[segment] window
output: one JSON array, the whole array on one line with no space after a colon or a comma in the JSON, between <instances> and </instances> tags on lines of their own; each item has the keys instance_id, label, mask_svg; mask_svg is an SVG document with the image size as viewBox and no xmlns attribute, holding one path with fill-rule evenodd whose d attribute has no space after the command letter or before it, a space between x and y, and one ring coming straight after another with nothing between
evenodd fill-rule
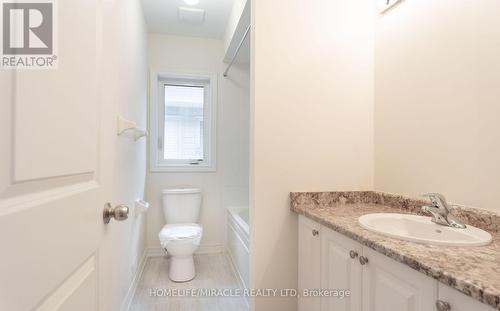
<instances>
[{"instance_id":1,"label":"window","mask_svg":"<svg viewBox=\"0 0 500 311\"><path fill-rule=\"evenodd\" d=\"M211 136L215 134L215 95L214 87L215 79L208 76L176 75L156 75L156 90L151 90L157 94L152 103L156 102L156 107L153 106L151 120L156 120L150 125L156 143L152 147L152 171L215 171L215 138Z\"/></svg>"}]
</instances>

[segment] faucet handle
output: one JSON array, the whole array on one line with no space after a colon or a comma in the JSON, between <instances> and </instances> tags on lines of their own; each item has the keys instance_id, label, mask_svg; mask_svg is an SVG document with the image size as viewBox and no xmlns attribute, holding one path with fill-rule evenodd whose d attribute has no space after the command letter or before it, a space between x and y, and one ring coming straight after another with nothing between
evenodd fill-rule
<instances>
[{"instance_id":1,"label":"faucet handle","mask_svg":"<svg viewBox=\"0 0 500 311\"><path fill-rule=\"evenodd\" d=\"M429 193L423 195L431 200L433 206L422 206L422 211L430 213L432 216L432 221L438 224L444 225L456 228L462 229L467 228L465 224L451 214L447 203L445 198L442 194L436 193Z\"/></svg>"},{"instance_id":2,"label":"faucet handle","mask_svg":"<svg viewBox=\"0 0 500 311\"><path fill-rule=\"evenodd\" d=\"M446 199L443 194L437 193L427 193L422 195L422 196L427 197L431 200L432 204L436 207L442 207L447 208L447 203Z\"/></svg>"}]
</instances>

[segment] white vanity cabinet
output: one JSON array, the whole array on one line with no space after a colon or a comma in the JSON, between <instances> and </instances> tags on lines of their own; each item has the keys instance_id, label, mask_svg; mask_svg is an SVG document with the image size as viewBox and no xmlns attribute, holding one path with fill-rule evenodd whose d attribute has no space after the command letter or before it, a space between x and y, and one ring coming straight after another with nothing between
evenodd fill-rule
<instances>
[{"instance_id":1,"label":"white vanity cabinet","mask_svg":"<svg viewBox=\"0 0 500 311\"><path fill-rule=\"evenodd\" d=\"M317 223L305 217L299 217L299 232L298 236L299 244L298 269L299 291L303 289L320 289L320 253L321 245L320 234L321 226ZM321 299L301 297L298 301L298 310L308 311L309 310L320 310Z\"/></svg>"},{"instance_id":2,"label":"white vanity cabinet","mask_svg":"<svg viewBox=\"0 0 500 311\"><path fill-rule=\"evenodd\" d=\"M467 296L452 288L443 284L439 283L438 292L439 290L439 300L449 306L448 310L444 309L438 311L495 311L495 309L485 304L479 302L468 296Z\"/></svg>"},{"instance_id":3,"label":"white vanity cabinet","mask_svg":"<svg viewBox=\"0 0 500 311\"><path fill-rule=\"evenodd\" d=\"M437 284L435 280L394 260L371 249L363 247L363 256L369 261L363 267L363 311L426 311L435 310L435 305L437 298Z\"/></svg>"},{"instance_id":4,"label":"white vanity cabinet","mask_svg":"<svg viewBox=\"0 0 500 311\"><path fill-rule=\"evenodd\" d=\"M350 290L351 296L346 298L330 297L325 297L321 299L321 310L350 311L361 311L362 273L363 266L359 264L359 258L362 254L362 245L328 228L324 227L321 230L321 276L320 287L323 289L346 290Z\"/></svg>"},{"instance_id":5,"label":"white vanity cabinet","mask_svg":"<svg viewBox=\"0 0 500 311\"><path fill-rule=\"evenodd\" d=\"M298 297L298 311L494 311L494 309L459 292L447 286L441 284L437 281L409 267L371 249L347 237L317 223L301 215L299 219L299 265L298 269L299 285L299 294L304 289L342 290L346 289L351 291L351 297L343 298L321 297L322 298ZM442 305L439 310L436 306L436 301L441 301Z\"/></svg>"}]
</instances>

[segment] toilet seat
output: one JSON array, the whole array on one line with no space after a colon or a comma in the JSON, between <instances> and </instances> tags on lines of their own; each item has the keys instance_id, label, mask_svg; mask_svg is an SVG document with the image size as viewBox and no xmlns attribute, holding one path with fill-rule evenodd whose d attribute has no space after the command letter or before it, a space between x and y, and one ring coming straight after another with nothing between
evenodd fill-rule
<instances>
[{"instance_id":1,"label":"toilet seat","mask_svg":"<svg viewBox=\"0 0 500 311\"><path fill-rule=\"evenodd\" d=\"M193 223L185 223L183 224L168 224L163 227L159 234L159 238L163 246L169 242L180 241L198 241L202 238L203 228L199 224Z\"/></svg>"}]
</instances>

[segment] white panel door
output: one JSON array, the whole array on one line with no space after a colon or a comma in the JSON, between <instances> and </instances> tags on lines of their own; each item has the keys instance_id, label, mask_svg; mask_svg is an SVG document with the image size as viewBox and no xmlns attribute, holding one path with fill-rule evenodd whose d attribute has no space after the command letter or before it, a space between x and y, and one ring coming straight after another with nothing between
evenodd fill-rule
<instances>
[{"instance_id":1,"label":"white panel door","mask_svg":"<svg viewBox=\"0 0 500 311\"><path fill-rule=\"evenodd\" d=\"M100 5L99 0L57 0L58 34L58 70L0 70L0 242L1 247L0 272L0 310L18 311L31 310L56 310L89 311L98 310L97 269L98 247L103 233L102 210L106 195L100 184L100 169L107 164L100 162L98 153L101 134L99 130L100 112L99 93Z\"/></svg>"},{"instance_id":2,"label":"white panel door","mask_svg":"<svg viewBox=\"0 0 500 311\"><path fill-rule=\"evenodd\" d=\"M363 266L363 311L426 311L435 310L434 306L437 296L437 282L429 277L368 248L364 246L362 255L368 259L368 263Z\"/></svg>"},{"instance_id":3,"label":"white panel door","mask_svg":"<svg viewBox=\"0 0 500 311\"><path fill-rule=\"evenodd\" d=\"M358 260L362 253L362 246L356 242L330 229L323 227L321 241L321 288L324 290L350 290L350 297L340 298L336 297L322 298L321 303L321 311L361 311L362 271L362 267Z\"/></svg>"},{"instance_id":4,"label":"white panel door","mask_svg":"<svg viewBox=\"0 0 500 311\"><path fill-rule=\"evenodd\" d=\"M321 250L320 229L321 226L317 223L301 215L300 214L299 219L298 247L299 251L298 258L298 281L299 293L302 293L304 289L319 290L321 285L320 280L320 254ZM298 302L298 311L319 311L321 298L316 297L299 297Z\"/></svg>"},{"instance_id":5,"label":"white panel door","mask_svg":"<svg viewBox=\"0 0 500 311\"><path fill-rule=\"evenodd\" d=\"M439 298L438 299L449 304L451 308L450 311L492 311L497 310L492 307L488 305L482 303L450 287L443 284L439 283L438 287L439 295L438 293Z\"/></svg>"}]
</instances>

